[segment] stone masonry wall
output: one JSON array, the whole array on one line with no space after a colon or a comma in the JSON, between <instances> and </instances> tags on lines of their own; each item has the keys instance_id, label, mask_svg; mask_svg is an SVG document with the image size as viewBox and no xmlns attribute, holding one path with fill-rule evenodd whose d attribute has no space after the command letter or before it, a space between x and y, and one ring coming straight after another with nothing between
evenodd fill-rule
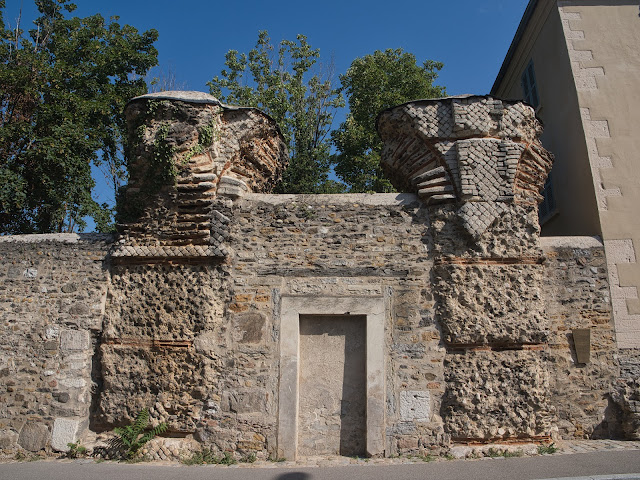
<instances>
[{"instance_id":1,"label":"stone masonry wall","mask_svg":"<svg viewBox=\"0 0 640 480\"><path fill-rule=\"evenodd\" d=\"M541 190L554 158L543 149L538 138L542 128L532 108L519 102L505 101L488 96L461 96L439 99L414 101L385 110L378 116L378 129L384 144L380 163L396 187L413 190L428 206L434 244L432 286L436 302L436 319L441 327L447 351L445 366L446 389L441 412L447 433L457 442L487 442L503 439L511 440L551 438L553 418L549 403L549 380L546 348L548 325L540 290L543 274L541 250L538 243L539 229L536 213Z\"/></svg>"},{"instance_id":2,"label":"stone masonry wall","mask_svg":"<svg viewBox=\"0 0 640 480\"><path fill-rule=\"evenodd\" d=\"M232 337L237 339L234 358L239 373L226 379L226 389L241 399L230 413L238 414L238 422L225 433L212 428L211 437L238 436L236 430L250 419L263 422L268 442L275 435L277 402L271 401L277 393L277 365L279 338L278 298L284 295L304 295L312 305L314 297L350 297L383 296L388 304L389 315L385 324L386 444L387 455L448 444L439 415L440 399L444 390L443 363L444 351L434 319L433 298L429 283L432 264L428 254L431 240L426 223L426 210L414 196L382 195L296 196L250 196L238 203L234 211L235 225L231 234L235 252L232 273L233 289L229 307ZM410 408L420 406L420 415ZM268 415L263 414L266 403Z\"/></svg>"},{"instance_id":3,"label":"stone masonry wall","mask_svg":"<svg viewBox=\"0 0 640 480\"><path fill-rule=\"evenodd\" d=\"M350 432L349 444L376 455L438 452L456 442L528 441L564 437L636 436L639 404L635 357L616 357L603 247L594 240L568 239L540 243L536 211L539 193L553 158L539 144L540 127L531 108L520 103L473 96L414 102L382 112L378 128L385 143L382 162L398 187L413 190L415 194L264 195L278 178L287 158L283 140L273 120L257 110L224 106L213 97L195 92L166 92L134 99L127 107L131 182L123 195L118 240L105 236L50 236L0 237L0 363L0 448L9 455L17 449L65 451L69 443L129 422L146 407L154 423L167 422L172 445L205 445L219 454L270 456L297 455L298 423L304 424L304 452L319 451L328 430L342 430L340 416L351 408L335 395L312 411L299 412L298 355L300 315L313 331L319 315L361 323L351 330L366 347L365 372L366 431ZM575 339L588 333L589 361L577 362Z\"/></svg>"},{"instance_id":4,"label":"stone masonry wall","mask_svg":"<svg viewBox=\"0 0 640 480\"><path fill-rule=\"evenodd\" d=\"M15 453L17 446L33 452L50 447L61 448L85 435L99 386L99 368L96 355L101 329L109 277L106 257L112 240L111 236L62 234L0 237L0 367L0 449L6 454Z\"/></svg>"},{"instance_id":5,"label":"stone masonry wall","mask_svg":"<svg viewBox=\"0 0 640 480\"><path fill-rule=\"evenodd\" d=\"M612 400L612 396L619 371L607 277L606 259L602 243L597 239L589 237L542 237L541 241L546 259L543 289L544 303L550 326L550 333L548 341L552 406L555 412L558 434L563 438L619 438L623 436L620 423L625 421ZM590 357L588 363L578 363L573 335L573 329L590 329Z\"/></svg>"},{"instance_id":6,"label":"stone masonry wall","mask_svg":"<svg viewBox=\"0 0 640 480\"><path fill-rule=\"evenodd\" d=\"M429 254L433 241L427 223L427 209L413 196L385 195L303 196L252 195L234 203L230 214L234 220L230 235L235 254L231 263L224 267L140 265L124 269L107 263L108 236L4 237L0 242L3 326L0 395L2 399L0 444L7 455L20 446L34 451L87 437L86 429L124 421L123 413L150 406L155 418L170 421L175 434L192 435L214 449L266 455L274 449L277 431L277 382L279 331L279 298L283 295L338 296L384 295L390 313L385 325L386 377L386 454L415 452L450 444L440 412L450 364L436 317L436 303L429 282L434 266ZM590 239L543 239L544 267L543 300L550 327L547 358L551 365L549 407L556 417L558 434L563 438L624 436L623 418L637 405L629 394L620 406L614 401L618 374L602 245ZM516 352L503 376L499 365L491 364L492 395L487 388L481 401L503 410L507 404L496 393L523 386L541 370L535 358L527 358L527 352ZM591 362L577 365L570 332L573 328L591 328ZM128 338L130 325L137 325L137 341L148 339L142 346L127 345L124 357L110 338ZM179 309L180 317L161 309L158 323L143 312L149 302ZM113 401L123 409L98 409L98 390ZM101 381L100 352L108 348L111 360L102 364L107 380ZM465 357L454 356L455 369L466 369ZM231 278L229 291L218 289L220 278ZM141 310L125 308L122 299L128 296ZM633 370L634 355L625 360L625 369ZM130 374L137 370L154 372L144 376ZM154 331L166 340L153 343ZM186 338L189 342L179 345L170 340ZM211 315L195 316L192 312L205 310Z\"/></svg>"},{"instance_id":7,"label":"stone masonry wall","mask_svg":"<svg viewBox=\"0 0 640 480\"><path fill-rule=\"evenodd\" d=\"M616 380L616 384L612 396L613 401L617 410L615 411L616 417L621 423L620 428L621 434L624 438L636 440L640 439L640 350L636 349L619 350L620 371L620 377Z\"/></svg>"},{"instance_id":8,"label":"stone masonry wall","mask_svg":"<svg viewBox=\"0 0 640 480\"><path fill-rule=\"evenodd\" d=\"M132 99L125 110L128 128L129 184L120 199L119 229L121 235L113 251L112 283L106 310L100 358L105 387L99 398L96 422L104 430L131 421L141 409L148 408L154 423L166 421L171 435L184 437L194 435L206 441L206 422L235 423L235 418L227 419L223 405L230 405L229 392L224 383L235 371L232 354L226 338L228 329L225 303L228 297L229 259L233 246L229 241L229 230L233 224L231 210L232 200L252 191L267 191L279 178L287 159L285 144L275 122L257 109L226 106L210 95L194 92L162 92ZM238 450L238 444L219 439L219 450Z\"/></svg>"}]
</instances>

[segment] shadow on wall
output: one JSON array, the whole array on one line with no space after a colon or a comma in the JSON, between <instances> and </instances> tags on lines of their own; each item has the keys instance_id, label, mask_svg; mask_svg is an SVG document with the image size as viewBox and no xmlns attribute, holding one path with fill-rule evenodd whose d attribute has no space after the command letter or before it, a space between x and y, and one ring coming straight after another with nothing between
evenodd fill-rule
<instances>
[{"instance_id":1,"label":"shadow on wall","mask_svg":"<svg viewBox=\"0 0 640 480\"><path fill-rule=\"evenodd\" d=\"M347 456L365 456L366 450L366 316L357 315L344 318L345 324L350 326L343 330L345 335L343 384L340 416L341 420L340 437L340 455Z\"/></svg>"}]
</instances>

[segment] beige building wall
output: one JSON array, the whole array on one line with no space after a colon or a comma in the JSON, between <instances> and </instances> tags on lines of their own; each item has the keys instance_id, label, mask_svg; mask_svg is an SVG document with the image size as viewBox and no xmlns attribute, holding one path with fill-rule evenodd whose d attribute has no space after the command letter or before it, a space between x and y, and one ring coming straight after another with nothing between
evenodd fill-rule
<instances>
[{"instance_id":1,"label":"beige building wall","mask_svg":"<svg viewBox=\"0 0 640 480\"><path fill-rule=\"evenodd\" d=\"M559 13L562 19L572 67L598 201L598 205L609 269L613 308L618 344L622 348L640 348L640 302L637 297L640 284L640 265L636 260L639 254L640 240L640 24L638 1L559 1Z\"/></svg>"},{"instance_id":2,"label":"beige building wall","mask_svg":"<svg viewBox=\"0 0 640 480\"><path fill-rule=\"evenodd\" d=\"M532 1L528 7L534 7L512 49L510 62L494 86L492 94L508 98L522 98L521 76L529 61L533 59L540 102L538 113L545 125L543 143L557 158L552 172L557 211L543 226L543 235L601 235L605 241L618 346L622 348L640 348L640 302L637 295L640 282L640 265L636 260L640 254L640 221L638 214L640 202L640 22L638 2L615 0L604 1L582 0L557 1L549 0Z\"/></svg>"},{"instance_id":3,"label":"beige building wall","mask_svg":"<svg viewBox=\"0 0 640 480\"><path fill-rule=\"evenodd\" d=\"M515 49L510 63L500 84L495 85L492 93L502 98L523 99L521 77L529 62L533 61L540 104L536 112L544 124L543 143L556 157L552 172L553 192L556 204L556 211L543 225L542 235L600 235L600 230L595 191L588 162L587 147L578 105L578 98L569 60L569 53L566 45L560 16L554 1L546 0L539 2L530 19L528 25Z\"/></svg>"}]
</instances>

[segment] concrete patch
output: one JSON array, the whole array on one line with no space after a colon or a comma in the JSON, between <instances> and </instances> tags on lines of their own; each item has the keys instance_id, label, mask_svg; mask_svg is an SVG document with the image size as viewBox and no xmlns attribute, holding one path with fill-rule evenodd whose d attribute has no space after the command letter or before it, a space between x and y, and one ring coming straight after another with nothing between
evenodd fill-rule
<instances>
[{"instance_id":1,"label":"concrete patch","mask_svg":"<svg viewBox=\"0 0 640 480\"><path fill-rule=\"evenodd\" d=\"M78 441L87 427L87 421L64 418L55 418L51 441L51 446L55 451L65 452L69 451L68 443L74 443Z\"/></svg>"},{"instance_id":2,"label":"concrete patch","mask_svg":"<svg viewBox=\"0 0 640 480\"><path fill-rule=\"evenodd\" d=\"M85 330L63 330L60 334L60 347L62 351L81 351L89 349L90 345L90 339L89 332Z\"/></svg>"},{"instance_id":3,"label":"concrete patch","mask_svg":"<svg viewBox=\"0 0 640 480\"><path fill-rule=\"evenodd\" d=\"M400 391L400 416L402 421L412 421L425 422L429 421L431 415L430 398L430 391Z\"/></svg>"}]
</instances>

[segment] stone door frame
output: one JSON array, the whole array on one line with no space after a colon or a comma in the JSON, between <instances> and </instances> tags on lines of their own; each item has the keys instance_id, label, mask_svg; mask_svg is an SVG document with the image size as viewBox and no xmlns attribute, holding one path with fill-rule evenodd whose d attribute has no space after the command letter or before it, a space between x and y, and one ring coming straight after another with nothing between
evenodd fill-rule
<instances>
[{"instance_id":1,"label":"stone door frame","mask_svg":"<svg viewBox=\"0 0 640 480\"><path fill-rule=\"evenodd\" d=\"M280 357L277 446L278 456L291 460L297 458L299 397L299 335L300 315L366 315L366 451L368 455L384 454L385 411L384 326L386 315L384 296L365 296L341 297L305 295L301 296L288 296L281 296L280 309Z\"/></svg>"}]
</instances>

